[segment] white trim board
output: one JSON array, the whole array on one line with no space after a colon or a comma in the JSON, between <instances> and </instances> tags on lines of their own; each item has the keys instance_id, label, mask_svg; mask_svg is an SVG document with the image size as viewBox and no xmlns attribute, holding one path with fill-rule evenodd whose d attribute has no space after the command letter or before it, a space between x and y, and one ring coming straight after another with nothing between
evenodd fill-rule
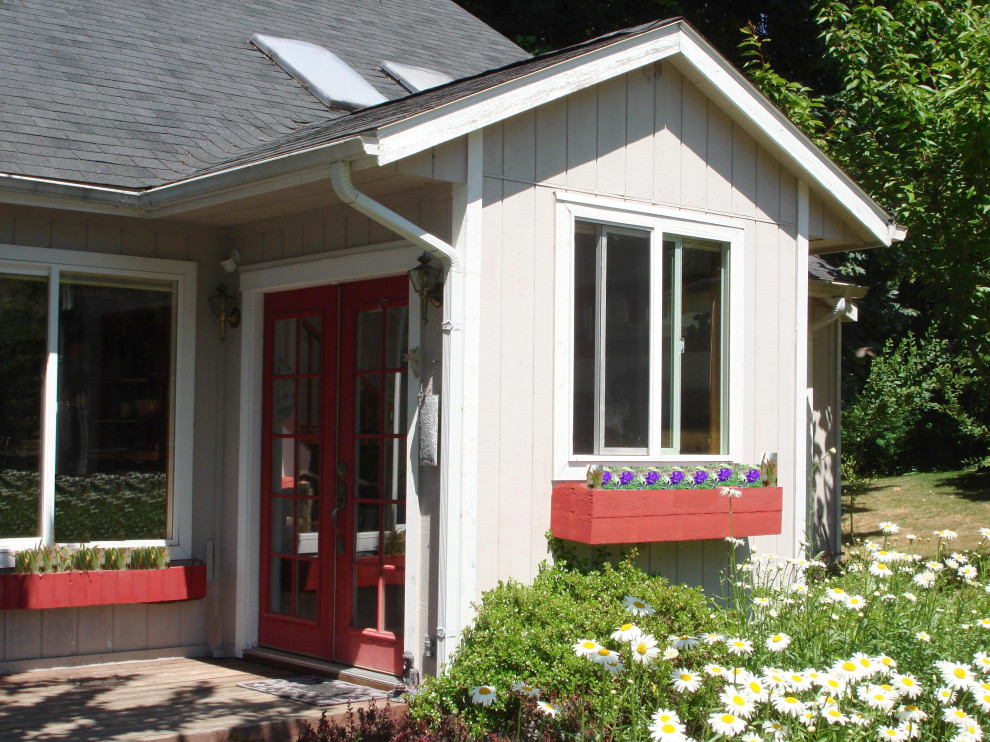
<instances>
[{"instance_id":1,"label":"white trim board","mask_svg":"<svg viewBox=\"0 0 990 742\"><path fill-rule=\"evenodd\" d=\"M797 172L798 177L816 185L849 218L871 234L880 244L887 245L906 236L904 230L795 126L683 20L619 40L611 44L480 91L466 97L379 128L378 163L382 165L399 160L562 97L664 59L669 59L736 121Z\"/></svg>"}]
</instances>

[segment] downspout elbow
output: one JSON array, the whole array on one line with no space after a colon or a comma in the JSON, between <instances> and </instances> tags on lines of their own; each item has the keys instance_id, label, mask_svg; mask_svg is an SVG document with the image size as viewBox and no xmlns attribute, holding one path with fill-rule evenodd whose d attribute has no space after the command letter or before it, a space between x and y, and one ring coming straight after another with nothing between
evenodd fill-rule
<instances>
[{"instance_id":1,"label":"downspout elbow","mask_svg":"<svg viewBox=\"0 0 990 742\"><path fill-rule=\"evenodd\" d=\"M809 332L812 334L823 328L843 315L846 309L846 299L843 297L839 297L833 300L833 306L831 311L826 315L812 322L809 327Z\"/></svg>"},{"instance_id":2,"label":"downspout elbow","mask_svg":"<svg viewBox=\"0 0 990 742\"><path fill-rule=\"evenodd\" d=\"M358 190L352 182L349 161L333 162L330 166L331 185L336 195L346 204L428 252L439 260L447 271L462 272L461 260L452 246Z\"/></svg>"}]
</instances>

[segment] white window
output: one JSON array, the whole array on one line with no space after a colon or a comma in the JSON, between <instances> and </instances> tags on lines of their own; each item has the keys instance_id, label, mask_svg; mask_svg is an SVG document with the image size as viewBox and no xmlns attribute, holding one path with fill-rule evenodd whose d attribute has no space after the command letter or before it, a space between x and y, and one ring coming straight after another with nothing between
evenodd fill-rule
<instances>
[{"instance_id":1,"label":"white window","mask_svg":"<svg viewBox=\"0 0 990 742\"><path fill-rule=\"evenodd\" d=\"M174 557L189 557L195 263L0 246L0 551L42 544L171 544Z\"/></svg>"},{"instance_id":2,"label":"white window","mask_svg":"<svg viewBox=\"0 0 990 742\"><path fill-rule=\"evenodd\" d=\"M731 220L689 215L597 199L558 195L557 289L555 439L558 479L581 477L589 462L644 463L651 461L714 461L730 459L735 444L732 427L739 405L731 390L742 381L729 360L733 349L740 353L739 315L742 228Z\"/></svg>"}]
</instances>

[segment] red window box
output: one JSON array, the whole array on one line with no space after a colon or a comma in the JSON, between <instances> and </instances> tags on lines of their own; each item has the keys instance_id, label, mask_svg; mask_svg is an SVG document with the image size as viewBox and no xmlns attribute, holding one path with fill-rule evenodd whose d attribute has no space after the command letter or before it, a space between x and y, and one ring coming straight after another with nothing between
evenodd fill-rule
<instances>
[{"instance_id":1,"label":"red window box","mask_svg":"<svg viewBox=\"0 0 990 742\"><path fill-rule=\"evenodd\" d=\"M0 574L0 609L43 609L131 603L148 603L192 600L206 597L206 564L173 565L161 570L128 570L80 571L45 574L26 574L8 573Z\"/></svg>"},{"instance_id":2,"label":"red window box","mask_svg":"<svg viewBox=\"0 0 990 742\"><path fill-rule=\"evenodd\" d=\"M719 489L644 490L614 490L590 489L583 483L558 483L553 488L551 508L551 531L555 537L587 544L610 544L697 540L779 534L781 530L782 487L743 488L741 498L731 498L719 494ZM732 506L731 531L729 512L730 498Z\"/></svg>"}]
</instances>

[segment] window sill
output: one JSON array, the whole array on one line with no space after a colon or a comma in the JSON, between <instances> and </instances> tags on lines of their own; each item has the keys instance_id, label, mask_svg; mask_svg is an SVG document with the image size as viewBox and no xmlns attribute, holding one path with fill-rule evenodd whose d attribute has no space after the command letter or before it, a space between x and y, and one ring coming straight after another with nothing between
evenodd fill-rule
<instances>
[{"instance_id":1,"label":"window sill","mask_svg":"<svg viewBox=\"0 0 990 742\"><path fill-rule=\"evenodd\" d=\"M37 574L0 573L0 609L43 609L136 603L149 603L194 600L206 597L206 564L173 565L162 570L130 570L80 571L37 575Z\"/></svg>"},{"instance_id":2,"label":"window sill","mask_svg":"<svg viewBox=\"0 0 990 742\"><path fill-rule=\"evenodd\" d=\"M761 535L778 535L781 531L782 487L756 487L743 489L741 498L722 497L717 489L639 490L589 490L584 483L565 482L553 486L551 507L551 531L557 538L588 544L611 544L700 540Z\"/></svg>"}]
</instances>

